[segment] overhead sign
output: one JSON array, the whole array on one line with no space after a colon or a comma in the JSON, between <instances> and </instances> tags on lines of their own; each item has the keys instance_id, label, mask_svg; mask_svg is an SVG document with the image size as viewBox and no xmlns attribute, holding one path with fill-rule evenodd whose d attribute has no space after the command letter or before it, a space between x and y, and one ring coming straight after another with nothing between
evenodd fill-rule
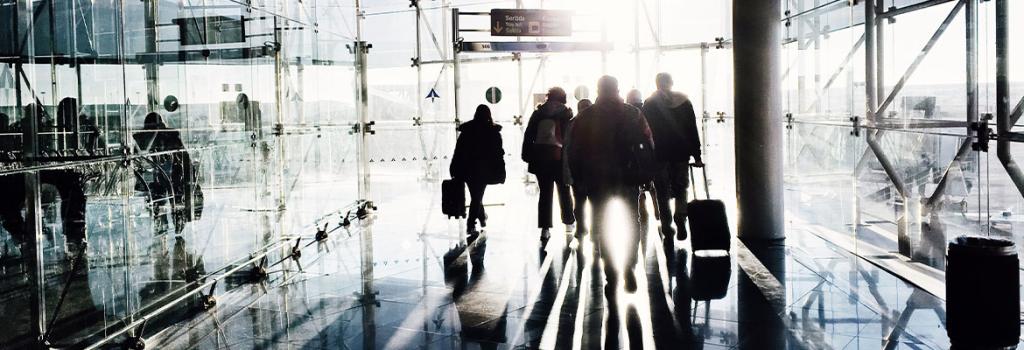
<instances>
[{"instance_id":1,"label":"overhead sign","mask_svg":"<svg viewBox=\"0 0 1024 350\"><path fill-rule=\"evenodd\" d=\"M502 93L500 89L496 87L491 87L486 90L485 97L488 102L492 104L496 104L500 102L502 97Z\"/></svg>"},{"instance_id":2,"label":"overhead sign","mask_svg":"<svg viewBox=\"0 0 1024 350\"><path fill-rule=\"evenodd\" d=\"M533 42L523 41L521 42L512 41L508 42L462 42L461 52L569 52L592 51L607 51L613 48L612 43L590 42Z\"/></svg>"},{"instance_id":3,"label":"overhead sign","mask_svg":"<svg viewBox=\"0 0 1024 350\"><path fill-rule=\"evenodd\" d=\"M510 9L492 9L490 13L491 36L572 36L572 12L565 10Z\"/></svg>"},{"instance_id":4,"label":"overhead sign","mask_svg":"<svg viewBox=\"0 0 1024 350\"><path fill-rule=\"evenodd\" d=\"M434 102L434 99L439 98L440 98L439 94L436 91L436 89L432 88L429 92L426 98L431 100L431 102Z\"/></svg>"}]
</instances>

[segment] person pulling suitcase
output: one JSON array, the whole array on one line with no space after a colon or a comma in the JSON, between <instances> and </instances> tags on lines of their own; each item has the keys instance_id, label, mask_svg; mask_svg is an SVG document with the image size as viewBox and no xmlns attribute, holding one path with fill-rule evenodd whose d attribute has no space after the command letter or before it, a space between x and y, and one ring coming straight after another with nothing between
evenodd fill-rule
<instances>
[{"instance_id":1,"label":"person pulling suitcase","mask_svg":"<svg viewBox=\"0 0 1024 350\"><path fill-rule=\"evenodd\" d=\"M695 199L687 204L687 209L691 234L691 246L694 252L702 250L721 250L730 251L731 234L724 204L722 201L711 199L708 184L707 171L703 164L695 163L689 166L690 181L693 186ZM693 167L701 167L703 174L705 199L697 199L696 187L693 172Z\"/></svg>"},{"instance_id":2,"label":"person pulling suitcase","mask_svg":"<svg viewBox=\"0 0 1024 350\"><path fill-rule=\"evenodd\" d=\"M493 122L489 107L481 104L477 107L473 120L462 124L458 128L459 134L450 166L450 173L455 184L443 187L442 203L458 203L461 189L461 183L465 183L470 193L470 203L467 220L467 234L472 237L479 233L476 227L477 222L482 227L486 227L487 216L484 209L482 201L487 186L504 183L506 176L502 138L500 132L503 127ZM445 215L460 217L461 212L452 207L450 211L446 210Z\"/></svg>"}]
</instances>

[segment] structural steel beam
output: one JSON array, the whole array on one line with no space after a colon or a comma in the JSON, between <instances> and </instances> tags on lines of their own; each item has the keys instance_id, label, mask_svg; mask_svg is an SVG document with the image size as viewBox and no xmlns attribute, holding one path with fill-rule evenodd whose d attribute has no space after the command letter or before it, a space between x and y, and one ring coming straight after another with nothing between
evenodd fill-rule
<instances>
[{"instance_id":1,"label":"structural steel beam","mask_svg":"<svg viewBox=\"0 0 1024 350\"><path fill-rule=\"evenodd\" d=\"M733 51L735 90L736 173L743 176L737 176L737 199L739 212L738 237L743 240L766 241L784 239L783 170L783 122L780 69L782 56L780 14L781 16L781 0L736 0L733 10L733 26L734 40Z\"/></svg>"},{"instance_id":2,"label":"structural steel beam","mask_svg":"<svg viewBox=\"0 0 1024 350\"><path fill-rule=\"evenodd\" d=\"M970 128L971 124L978 121L978 58L978 15L977 10L978 0L967 0L966 13L966 49L967 69L966 76L967 84L966 88L967 94L967 113L966 120L968 124L967 131L968 136L961 144L954 158L946 168L936 188L928 200L924 209L929 212L935 209L948 186L949 174L953 167L966 159L972 150L971 146L977 133Z\"/></svg>"},{"instance_id":3,"label":"structural steel beam","mask_svg":"<svg viewBox=\"0 0 1024 350\"><path fill-rule=\"evenodd\" d=\"M865 90L866 104L865 109L869 122L874 123L878 114L882 109L876 110L876 96L877 92L876 77L876 46L875 7L875 0L865 0L865 59ZM878 141L883 131L869 131L865 137L870 150L876 157L898 193L905 198L908 194L904 182Z\"/></svg>"},{"instance_id":4,"label":"structural steel beam","mask_svg":"<svg viewBox=\"0 0 1024 350\"><path fill-rule=\"evenodd\" d=\"M965 4L965 0L960 0L954 7L944 20L939 27L919 53L907 70L894 87L886 99L877 110L876 114L883 114L892 103L897 95L902 89L907 81L913 74L921 63L931 50ZM871 21L865 21L870 22L874 21L874 11L870 11ZM875 2L872 0L868 0L868 2Z\"/></svg>"},{"instance_id":5,"label":"structural steel beam","mask_svg":"<svg viewBox=\"0 0 1024 350\"><path fill-rule=\"evenodd\" d=\"M887 11L882 12L878 14L877 18L880 20L891 18L904 14L927 8L957 0L930 0L899 8L892 8Z\"/></svg>"},{"instance_id":6,"label":"structural steel beam","mask_svg":"<svg viewBox=\"0 0 1024 350\"><path fill-rule=\"evenodd\" d=\"M814 102L804 111L807 112L816 105L820 103L822 96L831 86L837 79L840 74L847 68L859 49L863 46L865 40L865 36L863 33L854 44L850 51L841 64L837 68L835 72L831 75L829 79L821 89L817 91L817 95Z\"/></svg>"}]
</instances>

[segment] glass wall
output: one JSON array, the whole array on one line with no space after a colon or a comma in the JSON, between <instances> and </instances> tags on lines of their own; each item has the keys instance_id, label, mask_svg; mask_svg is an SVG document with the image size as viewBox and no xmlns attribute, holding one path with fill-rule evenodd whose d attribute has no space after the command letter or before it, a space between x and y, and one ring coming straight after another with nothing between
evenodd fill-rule
<instances>
[{"instance_id":1,"label":"glass wall","mask_svg":"<svg viewBox=\"0 0 1024 350\"><path fill-rule=\"evenodd\" d=\"M312 234L321 223L364 197L357 193L358 133L351 132L356 121L354 57L346 47L355 40L356 13L353 1L154 1L0 0L0 117L2 227L0 231L0 283L5 296L0 310L7 316L0 344L21 348L41 339L55 346L80 346L111 337L155 331L178 315L203 303L202 294L215 294L239 286L226 276L247 267L280 260L297 236Z\"/></svg>"},{"instance_id":2,"label":"glass wall","mask_svg":"<svg viewBox=\"0 0 1024 350\"><path fill-rule=\"evenodd\" d=\"M0 344L27 345L40 338L57 345L84 344L143 331L148 315L173 315L165 305L202 306L200 287L216 292L238 287L229 276L265 261L287 261L287 247L348 211L357 199L402 198L415 185L439 192L460 123L471 119L477 105L486 105L503 128L509 182L530 182L519 156L523 124L549 87L560 86L570 92L569 104L596 97L596 80L605 73L618 77L621 89L651 94L657 72L669 72L698 109L713 197L727 198L734 194L731 5L729 1L460 1L362 1L234 1L0 0L0 222L0 282L7 298L0 308L13 327L0 336ZM894 257L941 283L946 241L963 233L1007 237L1024 244L1020 210L1024 200L995 154L971 149L978 137L969 124L995 112L995 2L977 2L977 21L966 19L966 1L934 2L920 10L906 11L916 0L877 0L875 34L865 34L864 1L798 0L785 2L783 88L786 113L786 209L791 229L808 230L861 255ZM557 39L602 45L602 49L567 52L457 52L456 41L488 41L483 16L459 16L464 32L453 33L452 9L466 13L518 7L574 10L574 37ZM1010 35L1024 32L1024 5L1011 3ZM1021 101L1023 73L1011 69L1011 109ZM429 211L414 214L426 227L456 225ZM977 53L977 100L970 96L969 52ZM365 65L357 65L355 41L370 42ZM365 114L356 93L362 75L367 79ZM964 33L977 26L977 50L969 50ZM380 235L377 249L413 249L406 245L389 245ZM360 186L361 175L373 173L373 186ZM497 193L488 199L501 204L513 197ZM1011 58L1024 54L1018 44L1011 47ZM500 89L502 99L487 99Z\"/></svg>"},{"instance_id":3,"label":"glass wall","mask_svg":"<svg viewBox=\"0 0 1024 350\"><path fill-rule=\"evenodd\" d=\"M929 292L942 293L946 242L965 234L1007 238L1024 244L1024 233L1017 224L1024 199L996 155L996 142L979 141L980 120L995 133L996 100L995 2L959 1L932 4L908 12L917 1L878 0L872 33L866 33L864 3L851 7L842 2L799 1L787 6L784 79L785 105L787 112L787 210L794 226L804 225L864 256L902 262L895 272L924 276L913 283L933 282ZM1010 42L1022 31L1017 19L1024 18L1024 5L1009 3ZM1024 93L1019 73L1011 69L1009 103L1012 110ZM1010 58L1024 53L1019 46L1010 45ZM1011 155L1021 147L1017 142L1010 142Z\"/></svg>"}]
</instances>

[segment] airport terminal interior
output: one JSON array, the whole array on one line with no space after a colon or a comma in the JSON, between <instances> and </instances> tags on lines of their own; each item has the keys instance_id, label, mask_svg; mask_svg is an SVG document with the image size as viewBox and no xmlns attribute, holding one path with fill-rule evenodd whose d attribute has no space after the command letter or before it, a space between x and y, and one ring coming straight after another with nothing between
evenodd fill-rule
<instances>
[{"instance_id":1,"label":"airport terminal interior","mask_svg":"<svg viewBox=\"0 0 1024 350\"><path fill-rule=\"evenodd\" d=\"M1002 0L0 0L0 349L1006 349L1021 343L1018 243L1024 244L1024 174L1013 158L1024 157L1024 135L1017 126L1024 103L1024 1ZM596 211L593 196L566 220L560 206L582 190L554 191L523 158L540 143L530 116L548 109L550 87L562 87L572 121L565 134L602 114L578 107L583 99L610 106L633 90L648 101L639 116L652 120L659 73L668 73L693 110L696 157L657 171L682 176L674 208L691 214L671 231L674 217L658 206L659 182L633 183ZM487 187L480 206L468 208L486 226L456 214L468 204L451 201L455 150L481 105L489 109L502 150L493 155L505 179ZM644 174L644 147L632 148L627 158L582 152L587 140L565 139L559 184L597 177L576 169L574 151L615 171ZM617 78L618 94L598 84L603 75ZM654 154L663 154L656 124L652 122ZM698 210L718 202L725 217ZM634 134L622 127L609 135Z\"/></svg>"}]
</instances>

